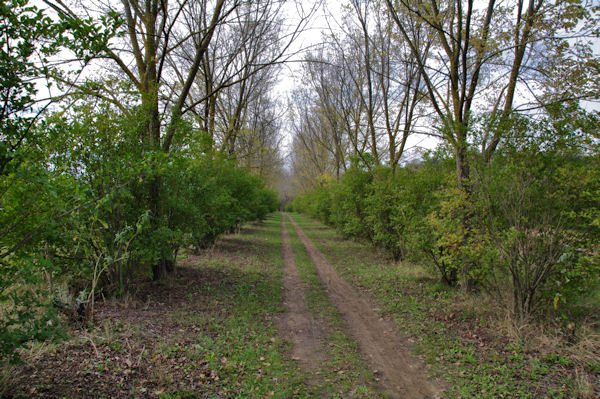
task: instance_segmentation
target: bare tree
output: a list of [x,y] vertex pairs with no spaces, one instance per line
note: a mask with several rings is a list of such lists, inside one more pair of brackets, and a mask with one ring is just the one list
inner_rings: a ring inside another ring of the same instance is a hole
[[[352,0],[344,17],[338,29],[332,29],[333,41],[332,46],[336,48],[341,60],[340,66],[349,77],[360,100],[364,115],[362,130],[368,138],[369,149],[376,164],[387,162],[394,171],[406,148],[407,139],[410,135],[419,131],[418,124],[424,114],[421,106],[425,99],[421,73],[408,45],[404,40],[398,40],[398,32],[386,9],[376,4],[360,0]],[[421,41],[423,56],[427,59],[432,42],[429,32],[420,25],[416,25],[412,28]],[[341,37],[333,32],[340,29],[344,32]]]
[[281,134],[283,116],[278,103],[271,97],[270,93],[265,93],[251,103],[247,112],[245,127],[237,139],[234,151],[240,164],[249,169],[252,173],[262,177],[269,183],[274,184],[278,178],[284,165],[281,150],[283,138]]
[[329,132],[329,124],[318,105],[313,104],[312,92],[308,89],[299,89],[294,93],[293,101],[290,105],[291,113],[291,126],[293,135],[291,153],[291,166],[299,186],[297,191],[302,193],[319,184],[331,179],[339,168],[335,158],[335,146],[331,141],[333,136]]
[[[296,150],[301,143],[304,151],[314,151],[308,157],[320,174],[332,168],[338,180],[353,158],[368,167],[388,163],[394,172],[404,153],[409,136],[419,130],[419,121],[425,116],[423,104],[426,99],[421,73],[408,45],[403,40],[397,40],[398,32],[386,9],[364,0],[351,0],[337,28],[330,25],[330,34],[325,36],[326,42],[306,56],[303,68],[302,88],[294,96],[296,108],[304,108],[295,115]],[[413,29],[422,40],[424,53],[428,53],[432,43],[429,32],[416,24]],[[316,162],[316,156],[327,158]]]
[[[421,73],[430,103],[442,123],[443,138],[454,147],[459,181],[465,190],[469,191],[469,162],[467,158],[468,141],[476,106],[485,107],[485,102],[491,105],[489,109],[492,119],[499,126],[483,138],[482,149],[485,160],[489,160],[507,131],[502,127],[515,109],[515,99],[519,93],[519,86],[526,91],[524,95],[538,99],[528,80],[542,73],[548,79],[553,72],[542,70],[542,59],[550,59],[560,53],[560,43],[567,43],[569,27],[583,21],[591,21],[593,17],[586,9],[586,0],[568,4],[543,0],[517,0],[504,2],[489,0],[484,3],[477,3],[473,0],[444,1],[436,0],[386,0],[386,5],[404,40],[408,45]],[[435,58],[427,56],[423,51],[422,38],[416,34],[414,28],[417,23],[427,25],[435,39]],[[539,47],[544,47],[546,55],[539,51]],[[583,31],[579,30],[577,35],[583,35]],[[593,32],[589,25],[585,29]]]
[[[297,90],[296,99],[302,98],[307,103],[312,103],[313,110],[312,125],[318,124],[318,128],[314,129],[316,134],[313,139],[318,141],[328,152],[332,160],[336,179],[340,178],[341,172],[346,171],[349,146],[349,138],[359,130],[350,128],[351,124],[349,112],[345,112],[342,103],[344,94],[342,82],[344,79],[343,68],[331,62],[338,56],[334,53],[327,54],[321,48],[318,52],[309,54],[304,65],[304,79],[305,89]],[[362,107],[358,108],[357,113],[362,113]]]

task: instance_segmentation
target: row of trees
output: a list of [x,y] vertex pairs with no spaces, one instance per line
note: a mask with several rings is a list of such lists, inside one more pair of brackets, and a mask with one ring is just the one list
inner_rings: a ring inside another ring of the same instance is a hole
[[292,156],[298,176],[304,178],[301,190],[315,183],[323,174],[338,178],[348,166],[351,156],[396,168],[409,148],[408,143],[419,142],[414,136],[432,136],[452,147],[457,161],[457,174],[467,192],[470,178],[468,154],[471,147],[476,148],[488,162],[498,147],[509,141],[514,115],[537,117],[546,113],[545,106],[573,100],[597,100],[599,96],[597,44],[600,7],[592,1],[582,0],[555,2],[541,0],[474,3],[470,1],[386,1],[383,5],[360,0],[351,0],[343,9],[341,20],[331,17],[331,32],[323,37],[324,43],[305,59],[301,89],[296,91],[291,101],[294,136]]
[[278,206],[277,196],[264,181],[276,173],[282,162],[278,152],[280,120],[271,90],[275,82],[272,76],[304,23],[303,16],[293,28],[282,26],[282,2],[269,0],[252,2],[222,0],[193,2],[153,0],[67,4],[61,1],[46,0],[43,10],[23,0],[2,1],[0,20],[0,75],[2,110],[0,117],[0,321],[0,357],[8,356],[30,339],[45,339],[58,333],[56,304],[81,319],[92,311],[95,297],[132,290],[140,278],[160,279],[173,270],[180,248],[204,249],[224,233],[234,231],[241,223],[262,218]]
[[[512,286],[514,313],[520,318],[529,316],[540,293],[566,258],[590,266],[583,274],[596,270],[598,247],[593,241],[598,220],[598,183],[592,178],[597,172],[598,116],[588,106],[600,98],[598,58],[595,47],[599,33],[599,5],[587,0],[552,2],[543,0],[487,1],[427,1],[387,0],[381,4],[360,0],[351,0],[343,9],[341,20],[330,17],[331,31],[322,46],[307,58],[303,75],[304,89],[299,90],[292,101],[294,133],[292,163],[299,194],[309,193],[295,201],[294,208],[304,209],[352,236],[369,239],[390,249],[395,256],[402,257],[410,253],[428,254],[446,282],[460,285],[465,292],[484,287]],[[443,155],[415,168],[409,157],[422,156],[418,142],[431,135],[437,139]],[[582,176],[576,183],[566,176]],[[440,178],[441,169],[452,178]]]

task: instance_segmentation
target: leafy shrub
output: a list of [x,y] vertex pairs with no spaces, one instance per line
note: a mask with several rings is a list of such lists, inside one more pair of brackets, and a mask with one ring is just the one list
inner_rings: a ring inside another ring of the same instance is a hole
[[526,318],[539,307],[557,306],[559,302],[572,302],[598,283],[599,267],[597,252],[598,227],[589,222],[588,216],[598,213],[598,204],[590,201],[600,176],[600,168],[592,162],[570,160],[559,154],[533,154],[523,151],[518,154],[511,154],[510,161],[497,159],[486,169],[486,174],[480,177],[480,190],[477,194],[477,222],[480,227],[479,240],[486,243],[487,251],[494,256],[480,257],[480,265],[490,272],[484,282],[496,292],[502,293],[498,282],[508,280],[511,288],[513,311],[517,318]]
[[394,174],[388,167],[379,167],[369,170],[355,166],[349,169],[340,181],[317,187],[305,195],[294,199],[288,207],[289,210],[305,213],[335,227],[346,236],[370,241],[389,250],[394,258],[399,259],[411,258],[416,260],[427,256],[437,261],[439,257],[432,226],[426,223],[427,216],[439,207],[439,198],[435,193],[443,187],[452,170],[448,161],[427,160],[424,164],[409,168],[398,168]]
[[[58,292],[67,293],[66,301],[80,298],[93,309],[94,298],[101,291],[107,294],[124,293],[142,277],[160,277],[174,267],[179,249],[185,246],[206,247],[224,233],[233,231],[245,222],[263,218],[277,207],[277,196],[257,177],[210,152],[198,156],[187,150],[168,153],[144,146],[139,136],[140,122],[135,108],[127,115],[105,105],[84,103],[71,108],[69,113],[50,117],[40,124],[20,150],[23,161],[0,178],[0,222],[3,227],[0,237],[0,305],[3,310],[0,320],[0,350],[2,356],[12,356],[17,348],[32,339],[49,338],[53,331],[57,333],[56,311],[50,300]],[[35,292],[35,302],[31,301],[30,292]]]
[[473,170],[470,191],[460,188],[453,170],[453,159],[444,156],[428,159],[418,166],[399,168],[394,173],[387,167],[368,169],[352,166],[338,182],[317,187],[305,195],[294,199],[290,208],[310,215],[336,228],[347,237],[370,240],[376,245],[386,248],[395,259],[429,260],[444,282],[451,285],[466,281],[501,297],[517,319],[523,319],[538,311],[565,309],[600,287],[600,261],[598,244],[600,237],[600,166],[597,159],[581,151],[589,147],[573,136],[579,134],[577,128],[566,123],[546,120],[539,122],[521,121],[510,145],[506,144],[490,162],[483,162],[477,154],[471,154]]
[[591,148],[576,119],[568,121],[568,113],[549,113],[549,117],[538,122],[525,120],[516,125],[512,138],[490,162],[482,162],[473,156],[472,186],[469,193],[455,188],[445,192],[440,210],[430,216],[429,222],[434,229],[437,245],[442,251],[442,261],[460,279],[473,279],[482,287],[499,296],[518,320],[526,319],[533,313],[576,302],[598,287],[599,278],[598,237],[599,231],[597,222],[600,209],[598,201],[600,169],[597,158],[585,153]]
[[370,240],[372,239],[372,230],[367,222],[367,211],[368,205],[367,200],[372,194],[372,188],[373,172],[354,166],[346,171],[339,184],[333,186],[331,192],[331,220],[333,225],[337,226],[346,237],[351,237]]
[[406,168],[398,169],[393,175],[389,168],[381,168],[377,170],[372,185],[372,193],[368,199],[367,218],[373,232],[373,242],[389,249],[394,258],[402,260],[409,257],[415,260],[434,255],[433,242],[431,238],[433,233],[429,225],[424,222],[427,216],[439,207],[439,200],[435,194],[443,186],[448,174],[448,168],[444,165],[428,160],[423,164],[413,168]]

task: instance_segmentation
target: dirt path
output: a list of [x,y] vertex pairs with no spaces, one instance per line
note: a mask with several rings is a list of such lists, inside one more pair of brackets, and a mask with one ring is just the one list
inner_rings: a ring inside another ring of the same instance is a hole
[[308,311],[304,294],[305,286],[302,282],[295,264],[295,259],[285,221],[285,214],[282,218],[283,251],[284,273],[283,281],[284,287],[284,304],[288,310],[282,316],[278,323],[279,329],[283,337],[293,343],[292,355],[294,359],[299,361],[305,369],[310,370],[318,367],[325,359],[323,348],[325,340],[325,328],[322,321],[315,320]]
[[328,263],[324,256],[298,226],[292,218],[288,216],[316,268],[320,279],[325,288],[330,299],[344,317],[349,332],[357,342],[370,365],[380,376],[380,383],[385,393],[394,398],[437,398],[442,390],[426,378],[426,373],[423,363],[411,355],[404,340],[400,336],[393,322],[387,321],[379,317],[365,300],[359,296],[351,285],[339,277],[335,271]]

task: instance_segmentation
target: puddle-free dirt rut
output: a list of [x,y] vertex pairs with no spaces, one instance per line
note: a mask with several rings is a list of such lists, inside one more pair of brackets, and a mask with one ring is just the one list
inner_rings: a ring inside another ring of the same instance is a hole
[[325,287],[330,300],[342,315],[346,323],[346,327],[359,346],[368,363],[379,375],[379,382],[384,392],[392,398],[405,399],[436,398],[440,396],[441,390],[436,384],[426,379],[426,373],[424,365],[420,360],[411,355],[405,341],[401,339],[394,323],[380,318],[371,307],[354,289],[351,285],[339,277],[320,251],[298,226],[289,214],[288,216],[291,222],[317,270],[321,282]]
[[295,260],[285,222],[285,214],[282,218],[283,256],[283,265],[284,303],[287,311],[281,316],[278,322],[279,331],[283,337],[293,343],[292,354],[293,358],[299,361],[303,368],[310,370],[318,367],[325,359],[322,349],[325,341],[324,327],[322,321],[314,319],[307,309],[304,293],[305,286],[302,282],[295,264]]

